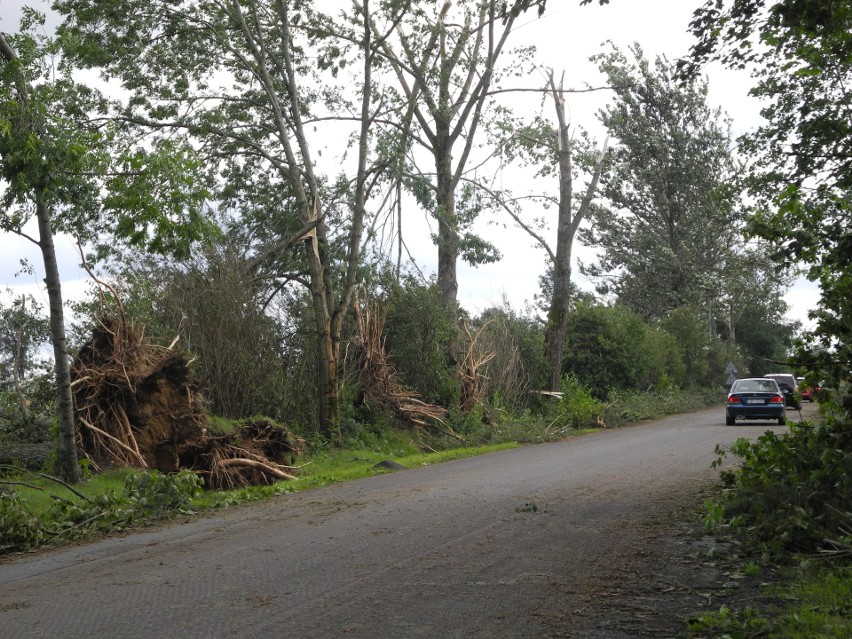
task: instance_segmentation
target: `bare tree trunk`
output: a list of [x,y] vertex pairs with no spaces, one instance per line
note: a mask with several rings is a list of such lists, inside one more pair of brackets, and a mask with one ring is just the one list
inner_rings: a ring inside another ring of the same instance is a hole
[[[550,366],[549,389],[554,391],[559,389],[561,378],[565,330],[570,301],[571,256],[574,233],[579,221],[581,214],[577,215],[577,224],[572,218],[573,193],[570,136],[564,108],[564,97],[555,91],[555,84],[552,88],[558,123],[558,157],[560,196],[558,211],[556,252],[553,267],[553,290],[545,335],[545,354]],[[553,81],[551,73],[551,86]]]
[[60,278],[53,240],[49,210],[41,195],[37,197],[36,210],[39,232],[39,244],[42,253],[45,270],[45,282],[48,294],[49,304],[50,325],[55,363],[55,377],[58,400],[59,426],[57,442],[57,465],[56,472],[60,478],[69,483],[77,483],[81,478],[76,449],[76,436],[70,380],[70,365],[68,356]]
[[455,194],[450,141],[447,128],[439,124],[436,128],[439,141],[435,149],[435,158],[437,177],[437,186],[436,199],[438,226],[438,284],[451,329],[447,352],[451,365],[458,363],[458,350],[456,336],[458,325],[458,292],[457,265],[459,249],[458,244],[458,233],[455,206]]
[[545,356],[549,364],[549,390],[558,390],[561,382],[565,332],[570,303],[571,262],[573,241],[580,224],[588,214],[601,171],[606,150],[606,142],[597,159],[592,178],[577,211],[573,213],[573,196],[571,142],[568,122],[566,116],[562,82],[557,90],[552,72],[549,76],[551,94],[554,100],[558,123],[557,140],[560,191],[557,228],[556,250],[553,261],[553,289],[545,335]]
[[[23,374],[23,337],[24,329],[22,325],[19,328],[15,337],[13,367],[13,377],[14,389],[17,396],[22,417],[27,421],[30,415],[26,397],[22,387],[21,378]],[[23,318],[26,314],[26,297],[21,295],[21,306],[22,324],[23,324]]]

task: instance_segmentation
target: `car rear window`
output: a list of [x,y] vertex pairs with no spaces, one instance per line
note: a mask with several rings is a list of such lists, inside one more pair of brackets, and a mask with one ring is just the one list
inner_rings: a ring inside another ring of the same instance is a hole
[[762,381],[764,380],[747,380],[749,381],[737,382],[732,390],[739,392],[777,392],[777,387],[774,381],[770,380]]

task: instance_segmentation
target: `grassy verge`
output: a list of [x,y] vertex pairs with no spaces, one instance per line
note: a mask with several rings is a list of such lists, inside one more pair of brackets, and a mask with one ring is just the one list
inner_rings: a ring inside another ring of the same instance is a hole
[[200,509],[214,508],[263,499],[275,495],[297,492],[385,473],[390,471],[375,466],[381,461],[390,460],[410,469],[517,447],[517,443],[508,442],[489,446],[465,447],[428,453],[415,453],[396,455],[372,448],[351,448],[327,451],[317,451],[307,456],[296,480],[276,483],[270,486],[253,487],[227,491],[208,491],[193,500],[193,505]]
[[[453,423],[453,428],[464,437],[464,442],[440,433],[431,433],[425,441],[410,430],[356,424],[342,448],[330,448],[320,443],[313,444],[301,461],[297,479],[272,485],[225,491],[202,492],[194,475],[188,471],[172,476],[133,470],[112,471],[93,475],[77,486],[67,487],[38,474],[0,468],[0,554],[60,543],[90,535],[141,526],[160,519],[193,513],[357,479],[388,471],[374,467],[381,461],[389,460],[411,468],[502,450],[522,445],[549,442],[595,432],[597,405],[589,403],[585,396],[575,394],[571,404],[561,403],[547,418],[530,414],[512,417],[499,414],[485,425],[481,415],[463,416]],[[703,395],[678,392],[664,395],[634,394],[620,397],[608,407],[617,411],[606,415],[607,426],[620,425],[705,407],[707,402]],[[584,420],[570,412],[579,406],[584,407]]]
[[837,563],[817,563],[807,562],[797,567],[785,569],[781,575],[781,583],[766,588],[767,593],[773,600],[782,602],[766,607],[748,607],[738,610],[732,610],[726,607],[693,620],[689,624],[688,639],[750,639],[755,638],[800,639],[843,639],[852,636],[852,565]]

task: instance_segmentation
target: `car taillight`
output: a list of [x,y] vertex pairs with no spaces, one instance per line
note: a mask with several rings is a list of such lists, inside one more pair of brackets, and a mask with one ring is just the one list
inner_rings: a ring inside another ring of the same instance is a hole
[[783,397],[778,395],[774,396],[769,399],[769,403],[775,404],[776,403],[783,403],[784,401]]
[[735,395],[728,396],[727,403],[738,403],[742,402],[740,397]]

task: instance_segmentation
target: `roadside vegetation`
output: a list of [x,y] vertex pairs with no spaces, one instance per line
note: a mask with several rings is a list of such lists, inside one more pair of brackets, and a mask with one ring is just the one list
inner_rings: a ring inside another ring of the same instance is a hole
[[[126,530],[215,509],[370,476],[399,469],[395,466],[388,468],[388,461],[408,469],[525,445],[556,441],[591,433],[601,428],[627,424],[708,406],[708,401],[718,405],[718,397],[679,391],[666,394],[633,394],[621,396],[608,407],[575,390],[569,399],[554,403],[546,416],[529,414],[502,419],[499,423],[470,428],[463,443],[451,436],[429,435],[406,428],[368,424],[356,425],[341,446],[330,447],[320,440],[307,443],[306,451],[299,459],[296,479],[229,490],[203,490],[201,477],[187,469],[171,475],[143,469],[119,469],[96,473],[84,469],[84,480],[72,486],[49,474],[49,462],[43,470],[31,470],[15,464],[0,465],[0,555],[13,553]],[[238,425],[219,418],[210,422],[213,428],[232,430]],[[8,445],[8,436],[0,444]]]
[[[544,0],[425,3],[352,3],[341,18],[307,3],[188,3],[176,13],[170,0],[150,0],[142,13],[129,0],[55,0],[61,26],[53,34],[40,14],[28,10],[18,32],[0,32],[0,228],[41,247],[50,302],[46,310],[31,296],[7,293],[0,310],[0,553],[23,550],[380,472],[383,460],[410,467],[509,446],[545,442],[719,403],[731,364],[741,376],[790,371],[824,387],[822,421],[730,447],[741,468],[723,476],[724,496],[708,506],[707,525],[738,540],[750,570],[784,571],[777,609],[725,609],[692,622],[692,637],[849,636],[849,561],[852,554],[852,399],[852,332],[850,68],[852,5],[849,0],[709,0],[696,11],[693,55],[678,64],[646,57],[639,46],[590,52],[612,90],[599,112],[607,143],[562,122],[570,92],[536,64],[534,47],[509,51],[515,18],[544,10]],[[477,266],[501,259],[477,219],[521,228],[543,248],[543,267],[537,296],[523,310],[504,303],[474,314],[458,305],[458,260]],[[710,104],[701,66],[711,60],[754,71],[754,94],[764,100],[764,123],[735,144],[724,112]],[[94,290],[67,314],[52,238],[61,231],[77,238]],[[822,295],[809,330],[785,320],[784,290],[798,273],[819,284]],[[437,272],[424,275],[406,243],[403,220],[432,216]],[[521,114],[501,102],[515,78],[549,78]],[[595,292],[580,291],[570,279],[574,238],[597,252],[581,269]],[[181,441],[158,439],[145,429],[154,414],[167,429],[188,415]],[[95,73],[109,77],[123,89],[113,97],[79,81]],[[213,466],[239,479],[234,490],[208,490]],[[251,442],[239,426],[260,413],[268,417]],[[275,441],[293,444],[282,457],[258,449]],[[211,466],[179,468],[187,449]],[[502,184],[530,184],[514,193]]]
[[822,392],[820,418],[814,423],[805,422],[791,425],[790,430],[779,434],[767,432],[756,441],[738,440],[729,448],[717,448],[720,462],[729,455],[738,461],[737,469],[723,471],[721,498],[707,501],[704,522],[709,531],[737,544],[736,560],[744,572],[765,578],[764,597],[743,608],[722,607],[716,612],[700,616],[689,623],[688,637],[747,639],[761,637],[826,639],[851,636],[852,632],[852,491],[850,484],[852,457],[848,452],[852,421],[839,402],[850,402],[847,392]]
[[811,315],[814,326],[799,337],[789,358],[811,386],[820,385],[821,414],[818,423],[795,425],[785,434],[766,434],[755,442],[739,441],[719,454],[732,456],[740,462],[737,471],[722,473],[724,491],[720,500],[708,503],[707,526],[736,540],[742,547],[742,561],[781,581],[767,590],[777,602],[773,605],[721,610],[691,623],[690,637],[785,637],[831,638],[852,636],[852,426],[852,275],[849,195],[852,178],[849,119],[852,28],[852,3],[845,1],[827,3],[820,0],[731,0],[706,4],[697,10],[691,26],[696,38],[691,57],[680,64],[687,75],[711,59],[752,72],[752,95],[764,100],[764,123],[741,140],[740,147],[751,161],[746,186],[758,204],[746,232],[770,241],[777,263],[801,263],[808,278],[819,283],[823,295]]

